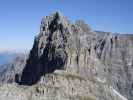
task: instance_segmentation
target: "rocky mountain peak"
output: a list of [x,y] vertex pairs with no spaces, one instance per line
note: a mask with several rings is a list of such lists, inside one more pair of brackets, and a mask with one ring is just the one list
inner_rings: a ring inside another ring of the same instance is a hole
[[47,73],[51,73],[55,71],[57,69],[71,69],[68,67],[67,66],[70,52],[72,52],[76,53],[77,58],[73,58],[78,60],[75,61],[78,66],[80,49],[87,49],[91,48],[90,41],[94,38],[94,34],[91,33],[93,33],[90,29],[87,24],[86,24],[82,21],[76,21],[76,23],[75,24],[71,23],[63,16],[58,12],[56,12],[48,16],[46,16],[42,19],[40,29],[40,33],[35,38],[34,44],[29,56],[29,58],[27,61],[27,63],[22,75],[22,78],[21,83],[24,84],[33,84],[37,82],[40,78],[41,76],[46,74]]
[[[6,75],[2,73],[3,76],[2,81],[6,77],[10,77],[8,80],[12,79],[21,85],[32,85],[29,89],[21,88],[15,86],[14,89],[20,90],[19,94],[19,97],[22,97],[29,99],[41,99],[48,100],[46,99],[54,100],[52,99],[59,100],[119,100],[127,100],[132,100],[133,94],[133,73],[132,75],[133,67],[133,35],[118,34],[107,32],[93,31],[83,20],[78,20],[74,23],[71,22],[65,17],[58,12],[56,12],[48,16],[43,17],[42,22],[41,20],[40,30],[39,34],[35,37],[33,46],[28,57],[26,63],[24,59],[24,64],[21,69],[24,67],[23,71],[15,71],[19,68],[13,67],[16,70],[12,70],[12,74],[8,74],[9,71],[5,71]],[[3,88],[7,87],[4,93],[9,89],[13,87],[9,85],[10,86],[6,86],[0,87],[2,90],[0,93],[1,95],[3,92]],[[10,97],[18,97],[18,96],[14,95]],[[28,91],[29,95],[24,92]],[[18,90],[17,92],[14,94],[18,94]],[[14,74],[17,72],[16,76]],[[13,91],[10,93],[14,93]],[[4,99],[6,95],[5,94]]]
[[60,29],[64,26],[64,27],[68,25],[64,25],[66,24],[67,24],[67,19],[65,19],[65,17],[60,14],[62,13],[58,12],[56,12],[52,13],[50,16],[46,16],[42,18],[40,29],[40,33],[43,33],[45,31],[50,30],[52,33],[58,29]]
[[[70,34],[68,27],[68,22],[58,13],[60,12],[55,12],[55,13],[49,16],[44,17],[41,22],[40,31],[39,35],[35,37],[35,39],[33,47],[30,53],[29,59],[27,60],[27,64],[23,72],[22,81],[22,83],[31,83],[31,84],[35,82],[35,83],[39,80],[40,76],[41,76],[46,73],[50,73],[54,71],[56,69],[61,69],[65,63],[67,57],[65,49],[67,44],[68,38]],[[30,76],[28,71],[31,71],[30,74],[31,74]],[[27,73],[29,77],[24,77],[27,76]],[[32,68],[32,71],[31,70]]]

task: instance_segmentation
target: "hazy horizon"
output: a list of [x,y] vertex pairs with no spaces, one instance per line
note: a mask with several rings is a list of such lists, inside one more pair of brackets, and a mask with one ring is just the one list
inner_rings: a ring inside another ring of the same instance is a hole
[[127,34],[133,34],[133,27],[132,29],[133,23],[133,19],[132,21],[133,15],[133,1],[131,0],[13,0],[9,1],[5,0],[1,0],[0,5],[0,13],[1,11],[0,20],[0,49],[9,49],[7,48],[14,49],[20,49],[18,50],[25,49],[31,49],[34,40],[34,36],[38,34],[41,21],[42,17],[50,14],[55,11],[59,11],[70,20],[73,22],[78,19],[80,19],[84,20],[87,24],[91,26],[93,30],[112,32],[115,32]]

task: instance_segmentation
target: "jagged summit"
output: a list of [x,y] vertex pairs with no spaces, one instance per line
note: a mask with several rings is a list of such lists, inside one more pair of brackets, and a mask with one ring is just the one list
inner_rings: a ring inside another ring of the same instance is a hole
[[[50,24],[53,24],[54,26],[57,26],[57,24],[63,24],[63,25],[67,23],[67,19],[61,13],[57,11],[51,14],[50,16],[46,16],[42,18],[42,21],[41,21],[41,26],[40,26],[40,34],[42,31],[47,31],[45,30],[47,25],[48,26],[48,23],[50,25]],[[50,28],[50,26],[49,27]],[[52,26],[52,25],[51,25]]]
[[21,83],[24,84],[31,84],[35,83],[39,80],[42,75],[45,75],[45,73],[49,73],[54,71],[57,68],[61,68],[65,62],[66,58],[66,54],[64,50],[67,42],[67,36],[70,32],[68,30],[66,23],[63,19],[59,14],[60,13],[56,12],[55,13],[49,16],[44,17],[41,23],[40,30],[40,32],[38,36],[36,36],[33,47],[30,53],[29,58],[27,61],[27,63],[22,75],[22,78]]

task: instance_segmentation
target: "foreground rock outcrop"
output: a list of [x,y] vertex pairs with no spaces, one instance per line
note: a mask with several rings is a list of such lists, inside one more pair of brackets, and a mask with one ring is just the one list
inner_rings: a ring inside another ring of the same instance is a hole
[[[0,100],[39,100],[127,100],[126,98],[122,96],[112,87],[105,83],[100,81],[101,80],[90,78],[92,79],[82,77],[77,75],[69,74],[67,72],[61,71],[57,71],[52,74],[47,74],[44,78],[43,76],[41,80],[43,80],[43,85],[42,83],[31,86],[27,86],[13,85],[7,84],[0,86]],[[45,84],[44,82],[45,80]]]
[[[19,85],[13,84],[15,85],[2,85],[0,88],[0,100],[8,99],[12,98],[20,100],[133,100],[133,77],[132,73],[133,67],[133,35],[127,35],[107,32],[93,31],[84,21],[80,20],[76,21],[75,23],[71,23],[66,17],[62,16],[59,12],[55,12],[49,16],[44,17],[41,22],[40,32],[35,38],[34,43],[27,60],[23,71],[21,71],[22,75],[18,73],[16,76],[16,81]],[[12,90],[9,94],[8,90]],[[10,93],[13,94],[15,95],[10,95]],[[4,93],[1,92],[4,91]]]

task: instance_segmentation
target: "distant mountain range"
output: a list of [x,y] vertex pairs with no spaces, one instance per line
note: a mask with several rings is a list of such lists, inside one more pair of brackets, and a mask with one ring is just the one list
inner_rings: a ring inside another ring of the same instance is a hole
[[11,62],[19,55],[23,54],[24,52],[23,51],[15,50],[5,50],[1,49],[0,52],[0,65],[6,64]]

